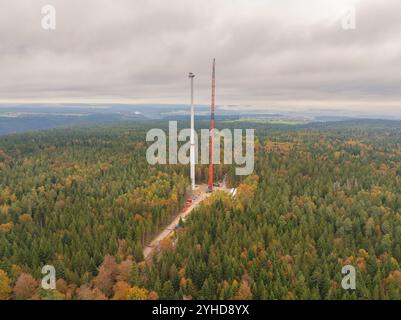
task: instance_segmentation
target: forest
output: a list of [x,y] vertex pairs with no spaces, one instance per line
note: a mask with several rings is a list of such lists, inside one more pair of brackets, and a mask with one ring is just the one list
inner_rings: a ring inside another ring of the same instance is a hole
[[[150,128],[167,126],[164,122],[157,123],[135,122],[77,126],[10,135],[0,137],[0,299],[113,299],[117,300],[134,299],[401,299],[401,121],[359,120],[295,125],[281,125],[246,122],[225,122],[224,127],[255,128],[255,170],[251,176],[235,176],[234,166],[216,166],[215,175],[217,180],[226,175],[229,186],[238,188],[237,196],[232,197],[223,192],[216,192],[196,209],[171,238],[160,242],[160,253],[144,262],[143,248],[182,208],[188,195],[189,167],[182,165],[149,165],[146,160],[146,133]],[[54,265],[57,277],[56,290],[46,290],[40,287],[43,265]],[[356,290],[344,290],[341,286],[343,265],[354,265],[356,272]],[[198,165],[196,171],[198,181],[206,181],[208,168]]]

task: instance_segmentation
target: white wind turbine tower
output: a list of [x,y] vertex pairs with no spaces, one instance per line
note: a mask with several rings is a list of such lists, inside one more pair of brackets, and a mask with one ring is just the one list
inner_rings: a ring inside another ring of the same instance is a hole
[[193,79],[195,76],[191,71],[189,74],[191,90],[191,123],[190,144],[190,168],[191,188],[193,192],[195,189],[195,139],[194,118],[194,113],[193,92]]

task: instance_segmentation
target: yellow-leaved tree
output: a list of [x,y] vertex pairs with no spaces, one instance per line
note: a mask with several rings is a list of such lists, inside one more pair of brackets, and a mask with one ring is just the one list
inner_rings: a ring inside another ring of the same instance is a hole
[[147,300],[148,298],[149,292],[147,289],[134,286],[127,290],[127,300]]
[[11,295],[12,289],[10,285],[10,280],[6,272],[0,269],[0,300],[6,300],[10,299]]

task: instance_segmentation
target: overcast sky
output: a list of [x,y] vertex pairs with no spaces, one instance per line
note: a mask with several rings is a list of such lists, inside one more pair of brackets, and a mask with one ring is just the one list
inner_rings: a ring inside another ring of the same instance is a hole
[[[217,91],[216,102],[220,105],[250,105],[262,108],[332,108],[401,113],[401,0],[393,0],[189,0],[49,0],[43,1],[1,0],[0,19],[0,102],[70,102],[187,103],[189,95],[187,72],[195,72],[196,103],[210,103],[211,59],[216,58]],[[56,31],[44,31],[41,25],[41,9],[46,3],[56,7]],[[341,19],[349,13],[350,6],[354,6],[356,14],[356,30],[344,30]]]

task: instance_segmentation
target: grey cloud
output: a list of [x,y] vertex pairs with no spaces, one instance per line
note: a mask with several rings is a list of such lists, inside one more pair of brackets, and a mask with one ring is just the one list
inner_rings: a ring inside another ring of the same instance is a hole
[[[196,98],[198,103],[209,103],[211,61],[214,56],[217,60],[217,103],[222,104],[255,104],[268,107],[279,105],[298,105],[300,101],[305,101],[305,106],[316,105],[323,107],[330,104],[345,107],[366,103],[367,108],[379,108],[383,105],[395,112],[401,112],[401,18],[401,2],[397,0],[375,1],[285,0],[281,1],[243,0],[168,0],[51,0],[25,1],[3,0],[0,15],[0,89],[1,101],[64,101],[186,103],[188,83],[186,75],[189,70],[196,74]],[[53,4],[57,11],[57,30],[50,32],[42,30],[40,24],[40,8],[46,4]],[[346,6],[355,2],[358,29],[346,31],[341,28],[340,19]]]

